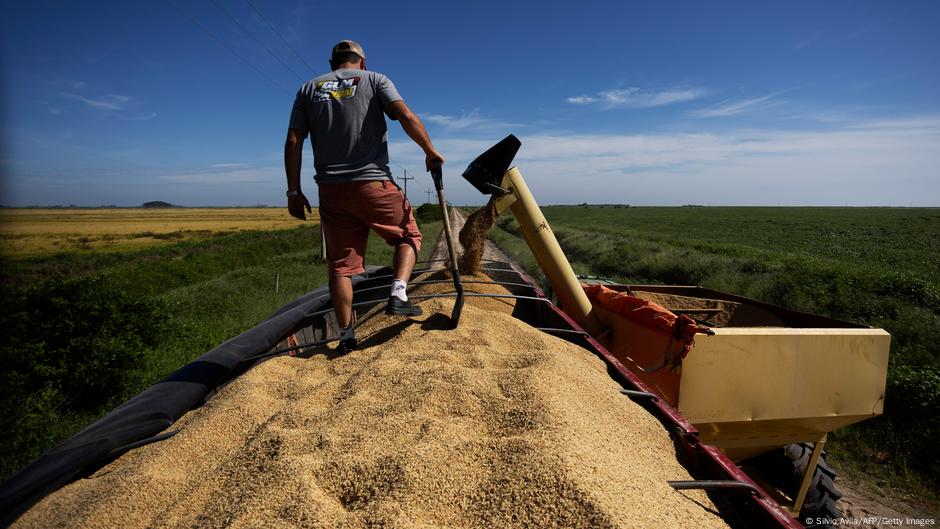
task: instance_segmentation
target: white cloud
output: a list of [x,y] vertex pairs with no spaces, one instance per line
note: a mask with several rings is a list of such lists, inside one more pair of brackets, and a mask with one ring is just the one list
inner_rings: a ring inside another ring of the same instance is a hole
[[566,99],[567,102],[572,104],[581,105],[589,104],[594,103],[598,101],[598,99],[590,96],[582,95],[583,96],[570,97]]
[[872,120],[868,121],[858,120],[847,125],[847,128],[856,129],[888,129],[902,132],[917,133],[940,129],[940,116],[920,116],[922,117],[903,118]]
[[62,96],[82,102],[91,107],[104,110],[112,110],[116,111],[125,109],[129,103],[133,102],[134,98],[126,95],[112,94],[91,98],[75,94],[62,92]]
[[780,105],[783,102],[775,98],[780,94],[775,93],[761,97],[735,100],[729,99],[708,107],[690,112],[693,116],[705,118],[718,117],[724,117],[743,113],[756,111]]
[[594,95],[583,95],[566,98],[567,103],[578,105],[587,105],[598,104],[606,108],[645,108],[662,106],[694,100],[705,95],[705,91],[698,89],[675,89],[660,91],[649,91],[634,87],[623,89],[617,89],[601,91]]
[[[157,112],[151,112],[143,114],[137,113],[141,102],[134,97],[128,95],[114,94],[87,97],[82,95],[65,92],[61,92],[60,96],[80,102],[91,108],[104,111],[120,119],[135,121],[148,121],[157,117]],[[50,113],[55,114],[61,113],[61,109],[50,109]],[[82,83],[70,83],[74,86],[79,85],[85,85]],[[137,109],[136,113],[131,111]]]
[[50,107],[48,110],[49,114],[54,115],[60,115],[62,114],[62,110],[60,108]]
[[517,127],[522,125],[512,123],[499,121],[484,117],[480,114],[479,109],[475,109],[468,113],[463,113],[459,116],[436,114],[421,114],[420,118],[425,121],[448,129],[457,130],[466,130],[470,129],[481,130]]
[[[876,120],[822,130],[741,130],[716,132],[647,134],[551,134],[521,135],[522,146],[514,163],[520,167],[537,199],[544,205],[582,202],[679,205],[688,203],[746,205],[940,205],[940,115],[908,119]],[[445,171],[448,199],[457,204],[481,204],[485,199],[459,176],[470,161],[499,139],[479,140],[451,136],[435,138],[435,144],[447,160]],[[423,167],[422,151],[406,140],[390,144],[391,157],[403,166]],[[423,201],[426,182],[420,178],[411,184],[420,194],[411,198]]]

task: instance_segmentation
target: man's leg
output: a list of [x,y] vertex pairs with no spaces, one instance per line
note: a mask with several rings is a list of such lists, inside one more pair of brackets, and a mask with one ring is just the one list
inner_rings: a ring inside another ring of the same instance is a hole
[[421,309],[408,300],[407,291],[407,284],[416,262],[416,253],[412,242],[401,242],[395,246],[394,267],[394,278],[392,282],[389,300],[386,310],[386,315],[417,316],[423,314]]
[[368,225],[347,211],[348,204],[355,201],[355,186],[344,184],[319,185],[320,213],[326,246],[329,275],[329,290],[337,321],[340,328],[339,338],[340,342],[337,351],[347,353],[356,347],[355,331],[352,325],[352,313],[353,290],[351,276],[364,271],[363,262],[369,229]]
[[341,276],[331,274],[329,284],[331,299],[340,329],[338,338],[340,342],[335,350],[341,354],[347,354],[357,347],[357,343],[354,328],[352,324],[352,307],[353,291],[351,277]]
[[416,255],[413,246],[408,243],[402,243],[397,245],[395,253],[393,266],[396,279],[406,282],[410,281],[410,277],[416,262]]
[[351,278],[342,276],[335,276],[331,275],[329,285],[331,299],[340,328],[345,329],[349,327],[352,319],[352,308],[353,290]]
[[386,314],[402,316],[418,316],[423,312],[407,299],[407,283],[413,271],[416,261],[416,256],[421,244],[421,234],[415,222],[410,205],[399,188],[392,181],[374,182],[362,188],[365,195],[362,204],[368,204],[364,219],[375,232],[394,248],[393,279]]

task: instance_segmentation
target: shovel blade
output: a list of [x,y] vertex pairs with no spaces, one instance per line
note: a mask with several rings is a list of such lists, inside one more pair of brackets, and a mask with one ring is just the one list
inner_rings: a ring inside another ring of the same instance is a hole
[[454,283],[457,294],[454,307],[451,316],[451,329],[456,329],[458,326],[460,317],[464,303],[463,287],[459,275],[455,275],[455,279]]

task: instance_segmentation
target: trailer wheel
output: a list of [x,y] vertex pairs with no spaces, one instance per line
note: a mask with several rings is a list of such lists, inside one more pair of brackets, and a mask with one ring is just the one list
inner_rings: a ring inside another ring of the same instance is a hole
[[[800,443],[789,445],[754,459],[752,463],[759,471],[764,479],[791,498],[795,498],[807,467],[814,447],[814,443]],[[835,526],[829,520],[836,520],[844,516],[836,506],[836,501],[842,496],[833,483],[837,473],[827,463],[825,459],[826,455],[824,450],[819,459],[798,519],[808,528],[831,528]]]

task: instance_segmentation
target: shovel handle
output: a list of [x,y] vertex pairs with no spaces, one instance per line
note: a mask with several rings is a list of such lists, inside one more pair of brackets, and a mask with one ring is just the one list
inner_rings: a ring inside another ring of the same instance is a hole
[[458,324],[464,301],[464,295],[454,246],[453,237],[450,221],[443,190],[443,180],[441,163],[431,165],[430,172],[434,182],[438,197],[442,215],[442,222],[449,258],[449,262],[457,295],[451,317],[451,322],[452,328],[456,328]]
[[435,187],[437,191],[443,191],[443,182],[442,165],[438,163],[433,165],[432,164],[430,171]]

